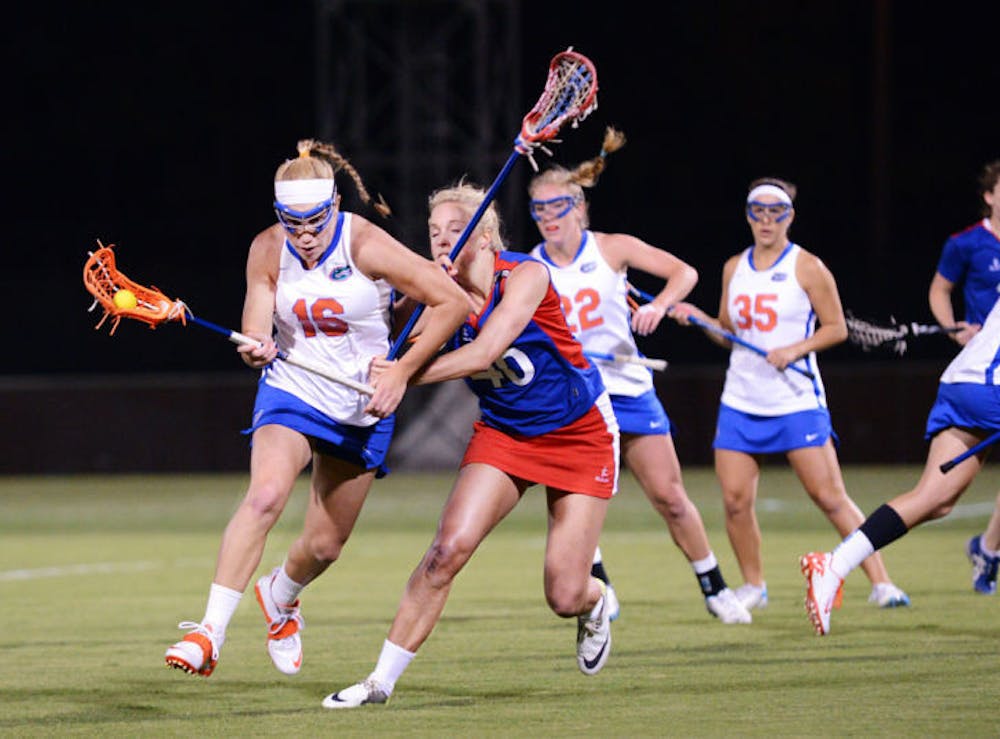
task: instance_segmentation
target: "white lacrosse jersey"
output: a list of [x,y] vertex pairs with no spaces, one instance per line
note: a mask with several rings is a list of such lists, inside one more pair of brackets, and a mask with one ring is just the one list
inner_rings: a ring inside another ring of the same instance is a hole
[[942,374],[939,382],[947,384],[968,383],[986,385],[996,385],[996,375],[1000,362],[1000,299],[993,305],[981,329],[963,348],[955,357]]
[[[361,382],[367,382],[369,361],[375,356],[388,354],[391,288],[384,280],[372,281],[353,264],[351,253],[351,213],[340,212],[335,226],[336,230],[330,247],[314,268],[307,270],[287,239],[282,248],[276,291],[274,322],[278,348],[290,355],[330,369],[334,373]],[[267,384],[290,393],[340,423],[356,426],[370,426],[380,419],[363,412],[369,398],[355,390],[279,360],[264,369],[264,377]]]
[[[561,298],[562,308],[570,330],[582,345],[585,353],[622,354],[633,356],[639,353],[631,331],[626,270],[614,271],[603,257],[592,232],[588,230],[573,261],[565,267],[558,266],[547,255],[543,244],[536,245],[530,255],[544,262],[549,270],[552,281]],[[598,360],[591,361],[599,370],[608,394],[635,397],[654,389],[650,370],[639,365]]]
[[[797,280],[796,269],[797,260],[802,250],[798,245],[790,244],[769,269],[756,269],[752,262],[752,246],[743,252],[728,286],[728,314],[738,337],[766,351],[798,342],[813,334],[815,330],[816,316],[808,296]],[[794,363],[814,373],[815,381],[789,367],[782,371],[768,364],[765,357],[734,342],[721,399],[723,404],[745,413],[766,416],[779,416],[801,411],[827,407],[825,392],[813,352]]]

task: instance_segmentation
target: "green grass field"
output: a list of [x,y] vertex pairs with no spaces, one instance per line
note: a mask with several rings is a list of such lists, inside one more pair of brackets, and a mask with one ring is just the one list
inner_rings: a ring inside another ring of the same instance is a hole
[[[6,669],[0,675],[0,736],[524,736],[999,736],[995,696],[1000,693],[1000,599],[972,593],[964,540],[984,527],[1000,484],[1000,474],[987,467],[948,520],[923,526],[884,551],[891,575],[913,598],[912,608],[882,611],[866,603],[869,585],[860,569],[847,581],[844,608],[834,614],[831,636],[815,637],[802,609],[804,585],[796,560],[806,549],[830,549],[839,539],[784,466],[777,462],[764,470],[759,507],[771,604],[748,626],[723,626],[707,615],[691,569],[630,477],[612,505],[601,545],[623,606],[607,667],[593,678],[576,671],[575,622],[554,617],[543,602],[541,579],[545,508],[536,488],[488,539],[458,580],[441,622],[399,683],[390,705],[340,712],[322,710],[321,698],[366,676],[374,664],[406,579],[428,543],[453,475],[393,475],[377,483],[342,559],[303,594],[305,664],[299,676],[285,677],[272,668],[264,647],[264,626],[251,593],[240,605],[216,672],[206,680],[163,667],[163,651],[180,636],[178,621],[201,619],[221,531],[244,489],[244,476],[0,478],[0,591],[7,623],[0,641]],[[720,499],[711,469],[691,469],[685,477],[730,584],[740,583],[722,523]],[[916,481],[917,468],[846,468],[851,493],[866,512]],[[275,566],[300,528],[305,489],[304,480],[268,543],[261,572]]]

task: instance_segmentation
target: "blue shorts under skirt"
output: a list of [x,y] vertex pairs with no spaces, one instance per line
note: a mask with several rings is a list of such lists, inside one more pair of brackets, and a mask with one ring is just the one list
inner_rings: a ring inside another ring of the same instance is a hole
[[835,445],[839,445],[839,439],[833,431],[828,409],[820,408],[777,416],[763,416],[745,413],[720,404],[715,438],[713,442],[713,449],[724,449],[753,454],[782,453],[801,448],[823,446],[831,437]]
[[671,423],[654,389],[636,397],[618,395],[610,395],[614,413],[619,425],[620,433],[638,435],[653,435],[670,434],[672,430]]
[[937,396],[928,417],[925,438],[930,439],[945,428],[954,427],[985,430],[991,432],[1000,429],[1000,386],[965,383],[940,383]]
[[357,465],[367,470],[376,469],[376,477],[383,477],[390,472],[385,463],[395,426],[395,415],[382,419],[370,426],[362,427],[342,424],[317,410],[297,397],[285,391],[272,387],[262,379],[259,383],[253,414],[253,425],[242,432],[249,435],[262,426],[271,424],[280,425],[302,433],[309,439],[314,451]]

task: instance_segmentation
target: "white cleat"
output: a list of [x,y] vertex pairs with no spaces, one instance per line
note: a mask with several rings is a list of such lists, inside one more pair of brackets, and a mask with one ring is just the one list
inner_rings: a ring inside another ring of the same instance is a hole
[[362,682],[330,695],[323,700],[322,704],[324,708],[333,709],[354,708],[370,704],[386,704],[391,694],[370,678]]
[[299,599],[287,606],[282,606],[276,603],[271,594],[271,584],[278,570],[276,567],[272,572],[259,578],[255,586],[256,599],[268,624],[267,648],[272,661],[278,670],[287,675],[297,674],[301,668],[303,656],[300,632],[305,626],[299,611]]
[[589,615],[578,615],[577,654],[578,667],[584,674],[593,675],[600,671],[605,664],[610,653],[611,643],[610,617],[606,586],[603,582],[598,581],[601,587],[602,595],[597,605],[597,614],[594,618]]
[[724,624],[748,624],[752,622],[752,617],[749,611],[740,601],[732,590],[728,587],[705,599],[706,609]]
[[887,608],[906,607],[910,605],[910,600],[908,595],[894,584],[890,583],[878,583],[873,586],[868,602],[876,604],[881,608]]
[[812,552],[800,557],[801,570],[807,581],[807,591],[805,601],[806,610],[817,634],[821,636],[829,633],[831,609],[840,608],[843,595],[843,580],[830,570],[831,553]]
[[182,670],[188,674],[195,675],[210,676],[217,664],[219,653],[216,637],[210,624],[201,624],[196,622],[184,621],[179,624],[179,628],[191,630],[181,640],[167,649],[165,656],[166,666]]
[[768,594],[766,583],[759,586],[750,583],[746,583],[736,588],[734,592],[737,598],[747,610],[760,609],[766,608],[768,604]]
[[620,615],[620,606],[615,589],[610,583],[606,583],[606,596],[608,600],[608,620],[614,622]]

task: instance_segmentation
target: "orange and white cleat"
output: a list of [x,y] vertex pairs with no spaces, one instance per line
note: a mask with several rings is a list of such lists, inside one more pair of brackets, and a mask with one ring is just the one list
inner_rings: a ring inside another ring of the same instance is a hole
[[280,605],[275,602],[271,593],[271,584],[279,569],[275,568],[272,572],[261,577],[255,584],[255,596],[268,625],[267,647],[269,655],[276,668],[284,674],[292,675],[298,673],[302,665],[303,655],[300,632],[306,626],[299,611],[299,599],[288,605]]
[[831,553],[812,552],[800,557],[801,570],[807,581],[807,589],[805,601],[806,610],[817,634],[821,636],[829,633],[831,609],[841,607],[843,595],[843,580],[830,569]]
[[188,621],[179,623],[178,628],[191,630],[181,640],[167,649],[165,657],[166,666],[182,670],[188,674],[195,675],[210,676],[217,664],[219,653],[215,635],[210,624],[204,624]]

